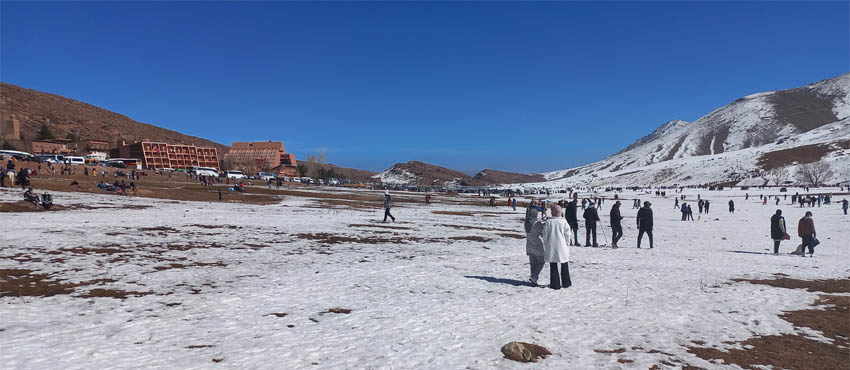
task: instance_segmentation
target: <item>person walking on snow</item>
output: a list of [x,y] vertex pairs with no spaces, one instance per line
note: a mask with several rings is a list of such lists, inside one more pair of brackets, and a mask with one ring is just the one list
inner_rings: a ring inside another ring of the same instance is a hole
[[844,215],[847,215],[848,213],[848,205],[850,202],[845,198],[844,198],[841,203],[842,203],[842,207]]
[[620,211],[620,207],[621,203],[617,200],[612,207],[610,213],[610,222],[612,230],[612,248],[618,248],[617,242],[623,236],[623,231],[621,223],[622,218]]
[[802,243],[801,256],[805,257],[805,248],[808,247],[810,256],[813,257],[814,247],[818,244],[816,241],[816,233],[811,211],[807,211],[804,217],[799,220],[798,227],[798,234],[802,239]]
[[577,209],[577,200],[574,198],[573,200],[567,203],[566,207],[565,218],[573,233],[572,241],[570,245],[579,246],[577,232],[578,232]]
[[568,242],[571,242],[570,228],[565,219],[561,214],[562,210],[559,206],[553,205],[551,210],[553,215],[545,222],[542,235],[544,250],[544,261],[550,264],[550,288],[554,289],[567,288],[571,286],[571,280],[569,272],[569,252]]
[[687,206],[687,219],[692,221],[694,220],[693,215],[692,209],[689,203]]
[[641,248],[640,247],[641,240],[644,233],[648,235],[650,243],[650,249],[654,248],[653,247],[653,236],[652,232],[653,228],[653,214],[651,208],[651,202],[645,201],[643,207],[638,211],[636,219],[638,230],[639,230],[637,242],[637,248]]
[[704,205],[704,210],[707,215],[709,212],[710,205],[710,201],[709,200],[705,200]]
[[592,245],[594,247],[598,247],[597,241],[597,237],[596,222],[600,220],[597,210],[593,201],[588,202],[588,207],[583,214],[583,217],[585,221],[586,233],[586,242],[585,247],[591,246],[591,233],[593,242]]
[[780,244],[782,240],[790,239],[789,238],[786,231],[786,225],[784,217],[783,218],[781,210],[777,210],[775,214],[770,218],[771,237],[774,242],[774,254],[778,254]]
[[700,199],[698,202],[698,210],[701,215],[703,212],[704,205],[704,201]]
[[729,206],[729,213],[734,214],[735,208],[734,201],[732,200],[730,200],[728,204]]
[[674,207],[672,208],[676,209],[679,209],[679,198],[677,197],[678,198],[674,198]]
[[537,219],[538,213],[536,209],[530,208],[526,215],[524,226],[527,237],[526,244],[526,252],[529,258],[531,274],[529,281],[534,286],[538,286],[538,281],[539,275],[544,266],[544,251],[542,233],[545,224]]
[[385,210],[384,216],[383,223],[387,223],[387,217],[390,217],[392,220],[392,222],[395,222],[395,218],[391,215],[390,210],[392,206],[392,200],[388,190],[385,190],[384,197],[383,205]]
[[686,221],[687,220],[688,204],[683,202],[681,206],[681,210],[680,210],[682,214],[681,220],[684,221]]

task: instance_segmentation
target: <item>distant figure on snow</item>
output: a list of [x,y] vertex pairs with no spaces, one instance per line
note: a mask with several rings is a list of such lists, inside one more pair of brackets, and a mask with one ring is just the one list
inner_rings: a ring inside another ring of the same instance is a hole
[[799,220],[798,227],[798,234],[802,239],[802,243],[801,256],[805,257],[805,250],[808,246],[810,256],[813,256],[814,248],[818,243],[816,237],[816,233],[811,211],[807,211],[804,217]]
[[600,220],[597,210],[593,201],[588,202],[588,208],[584,210],[583,217],[585,221],[586,233],[586,242],[585,247],[591,247],[591,234],[592,236],[592,247],[598,247],[597,241],[597,237],[596,222]]
[[550,264],[550,288],[555,289],[566,288],[571,286],[571,281],[568,264],[569,260],[569,248],[567,244],[571,237],[570,234],[569,226],[561,214],[561,208],[555,204],[552,207],[552,217],[545,222],[542,234],[544,249],[544,261]]
[[539,275],[544,266],[544,251],[542,233],[545,224],[537,219],[538,215],[537,209],[529,208],[525,219],[524,226],[527,237],[526,246],[526,252],[529,258],[531,275],[529,280],[532,286],[537,286]]
[[610,213],[610,222],[612,230],[612,248],[618,248],[617,242],[623,236],[623,231],[621,223],[622,218],[620,211],[620,201],[616,201],[612,207]]
[[395,218],[391,215],[390,210],[392,206],[392,200],[388,190],[385,190],[384,197],[383,205],[385,210],[383,222],[386,223],[387,221],[387,217],[390,217],[392,220],[392,222],[395,222]]
[[847,215],[848,213],[848,205],[850,202],[845,198],[844,198],[841,203],[842,203],[842,207],[844,215]]
[[735,208],[734,201],[732,200],[730,200],[728,204],[729,206],[729,213],[734,214]]
[[648,235],[650,243],[650,249],[654,248],[653,247],[653,236],[652,232],[653,226],[653,214],[651,208],[651,202],[646,201],[641,209],[637,213],[636,221],[639,232],[637,242],[637,248],[641,248],[640,247],[641,240],[644,233]]
[[573,200],[567,203],[566,207],[565,218],[573,233],[573,237],[570,245],[579,246],[577,232],[578,228],[577,213],[577,200],[574,198]]
[[709,200],[705,200],[704,206],[704,210],[707,215],[709,212],[710,205],[710,201]]
[[774,242],[774,254],[778,254],[780,244],[782,240],[786,240],[791,238],[787,235],[786,228],[785,220],[782,216],[782,210],[777,210],[775,214],[771,218],[770,224],[771,232],[771,237]]

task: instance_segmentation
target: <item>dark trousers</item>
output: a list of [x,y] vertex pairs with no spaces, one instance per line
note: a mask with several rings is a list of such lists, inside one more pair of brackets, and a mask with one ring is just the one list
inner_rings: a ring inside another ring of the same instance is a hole
[[682,217],[681,219],[682,221],[686,221],[687,219],[687,213],[685,212],[682,213]]
[[388,216],[389,217],[391,218],[393,222],[395,222],[395,218],[390,214],[390,208],[385,208],[385,212],[383,222],[386,222]]
[[616,225],[612,225],[612,243],[615,244],[617,243],[619,239],[623,236],[622,226],[618,224],[614,224]]
[[595,223],[593,224],[586,224],[586,242],[585,246],[590,246],[591,236],[592,235],[593,244],[591,245],[596,246],[597,246],[597,238],[596,227]]
[[802,238],[802,253],[805,254],[805,250],[807,246],[808,247],[809,253],[813,255],[814,249],[814,237],[811,233],[807,235],[803,235]]
[[774,254],[778,254],[779,248],[781,241],[779,240],[774,240]]
[[550,263],[550,288],[554,289],[567,288],[571,286],[571,279],[570,279],[568,263],[560,263],[560,274],[558,267],[559,263]]
[[637,242],[637,248],[640,248],[641,240],[643,236],[645,232],[648,236],[650,244],[650,248],[653,248],[653,237],[652,230],[650,230],[640,229],[639,232]]

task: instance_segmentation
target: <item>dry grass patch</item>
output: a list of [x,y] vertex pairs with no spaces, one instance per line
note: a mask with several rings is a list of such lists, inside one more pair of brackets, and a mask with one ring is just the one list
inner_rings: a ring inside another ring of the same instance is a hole
[[408,230],[412,229],[410,227],[398,226],[387,225],[377,224],[350,224],[349,227],[357,227],[378,228],[392,229],[403,230]]
[[483,242],[488,242],[492,240],[490,239],[485,237],[477,236],[453,236],[455,237],[450,237],[447,239],[454,240],[462,240],[466,241]]
[[67,282],[59,280],[50,279],[48,274],[35,273],[33,270],[25,269],[0,269],[0,297],[7,296],[17,296],[21,297],[28,296],[47,297],[73,293],[77,287],[115,282],[115,280],[109,279],[99,279],[74,283]]
[[793,279],[793,278],[780,277],[776,279],[731,279],[735,282],[746,282],[754,284],[768,285],[774,287],[793,289],[805,289],[811,292],[836,293],[850,293],[850,278],[842,279],[806,280]]
[[320,314],[332,313],[339,314],[349,314],[353,311],[351,309],[339,308],[332,308],[326,311],[320,312]]
[[153,292],[124,291],[116,289],[109,289],[96,288],[76,297],[83,298],[91,298],[104,297],[121,299],[125,299],[130,296],[137,297],[153,294]]

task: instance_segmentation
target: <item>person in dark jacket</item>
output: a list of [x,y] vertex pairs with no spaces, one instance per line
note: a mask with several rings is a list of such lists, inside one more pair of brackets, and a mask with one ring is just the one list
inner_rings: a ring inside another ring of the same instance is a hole
[[802,239],[802,251],[801,256],[805,257],[805,250],[808,246],[810,256],[813,256],[814,251],[816,236],[815,226],[812,217],[812,212],[807,211],[804,217],[799,220],[798,227],[798,234]]
[[735,208],[734,201],[732,200],[730,200],[728,204],[729,206],[729,213],[734,214]]
[[681,219],[682,221],[686,221],[687,219],[688,207],[687,203],[682,203],[681,207],[681,211],[680,209],[682,215]]
[[710,202],[709,200],[705,200],[704,205],[704,210],[707,215],[709,212],[710,206]]
[[844,215],[847,215],[848,213],[848,204],[850,204],[846,198],[841,202]]
[[694,220],[693,216],[693,212],[691,207],[689,203],[687,206],[687,219],[692,221]]
[[572,230],[574,234],[573,239],[575,243],[571,245],[579,246],[581,244],[577,241],[579,240],[577,234],[578,230],[577,211],[577,201],[574,197],[573,200],[567,203],[566,208],[565,217],[569,226]]
[[639,230],[637,244],[637,248],[641,248],[640,247],[641,240],[644,233],[648,235],[650,243],[650,249],[654,248],[653,247],[653,236],[652,232],[653,226],[653,214],[651,208],[651,202],[645,201],[643,207],[638,211],[636,219],[638,230]]
[[617,242],[623,236],[623,231],[621,223],[622,218],[620,211],[620,207],[621,203],[617,200],[612,207],[610,213],[610,222],[612,230],[612,248],[618,248]]
[[596,224],[600,219],[593,200],[588,203],[588,208],[586,208],[583,214],[583,217],[585,221],[586,235],[586,242],[585,247],[591,246],[591,234],[592,236],[592,247],[598,247],[597,240],[597,235]]
[[771,237],[774,242],[774,254],[778,254],[779,248],[781,241],[785,239],[787,234],[786,229],[786,225],[784,217],[781,216],[783,211],[777,210],[775,214],[771,218]]
[[703,213],[704,203],[704,202],[701,198],[698,202],[698,210],[701,215]]
[[385,211],[383,222],[386,223],[388,217],[392,218],[392,222],[395,222],[395,218],[391,215],[390,210],[392,206],[392,200],[388,190],[384,192],[384,200],[383,204]]

